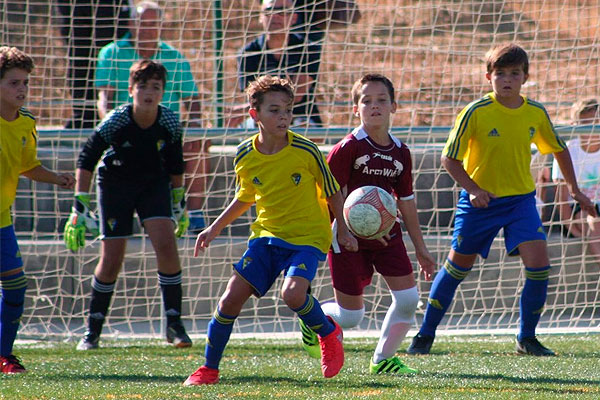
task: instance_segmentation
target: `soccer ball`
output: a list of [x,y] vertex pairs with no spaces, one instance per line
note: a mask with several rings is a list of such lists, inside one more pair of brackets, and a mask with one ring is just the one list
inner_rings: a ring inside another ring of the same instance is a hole
[[344,218],[350,230],[358,237],[365,239],[377,239],[382,237],[389,233],[395,223],[397,210],[396,202],[393,196],[382,188],[375,186],[363,186],[353,191],[346,199],[344,205]]

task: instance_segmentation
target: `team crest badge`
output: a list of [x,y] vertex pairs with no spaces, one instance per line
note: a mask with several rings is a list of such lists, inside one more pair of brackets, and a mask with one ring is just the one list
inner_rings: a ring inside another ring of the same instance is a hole
[[163,140],[158,140],[157,143],[157,150],[160,151],[164,148],[165,145],[165,141]]
[[457,245],[460,247],[462,243],[463,239],[464,238],[460,235],[458,235],[456,241],[457,239]]
[[22,139],[22,147],[25,147],[26,145],[26,141],[27,143],[26,137],[23,136]]
[[536,131],[534,127],[529,127],[529,135],[530,139],[535,135]]
[[253,261],[251,257],[245,257],[242,262],[242,269],[244,269]]
[[116,220],[113,218],[111,218],[107,220],[107,224],[112,232],[114,229],[116,225]]
[[293,182],[296,186],[298,186],[301,180],[301,174],[299,173],[293,173],[291,176],[291,178]]

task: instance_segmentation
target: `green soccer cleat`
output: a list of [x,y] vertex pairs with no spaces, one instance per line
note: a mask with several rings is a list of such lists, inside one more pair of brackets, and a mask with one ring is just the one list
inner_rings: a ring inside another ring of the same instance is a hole
[[315,332],[311,329],[300,319],[298,319],[302,336],[302,346],[311,358],[321,359],[321,351],[318,336]]
[[408,375],[412,375],[418,373],[418,371],[405,365],[398,357],[394,356],[383,360],[375,365],[372,359],[370,361],[370,365],[369,369],[371,374],[385,374]]

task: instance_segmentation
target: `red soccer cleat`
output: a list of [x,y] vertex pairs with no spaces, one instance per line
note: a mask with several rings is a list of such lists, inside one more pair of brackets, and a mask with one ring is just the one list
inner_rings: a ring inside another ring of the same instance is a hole
[[0,356],[0,373],[10,374],[25,373],[26,370],[17,357],[13,355],[5,356]]
[[219,382],[219,370],[211,368],[204,366],[202,366],[186,379],[186,381],[182,384],[185,386],[191,386],[202,385],[215,384]]
[[321,365],[323,376],[326,378],[331,378],[338,374],[344,363],[344,351],[342,342],[343,338],[343,333],[340,326],[330,317],[326,317],[333,323],[335,327],[334,331],[324,337],[319,336],[319,340],[321,349]]

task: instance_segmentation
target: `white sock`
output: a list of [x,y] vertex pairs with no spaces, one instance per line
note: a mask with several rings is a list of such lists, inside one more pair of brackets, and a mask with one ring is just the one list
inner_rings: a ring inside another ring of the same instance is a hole
[[335,320],[339,324],[342,329],[347,329],[352,328],[359,325],[363,317],[365,312],[365,308],[360,309],[356,310],[351,310],[345,309],[340,306],[335,302],[329,302],[321,305],[321,307],[325,315],[329,316]]
[[382,327],[380,338],[373,356],[373,362],[376,364],[383,360],[394,356],[399,346],[412,325],[419,298],[416,286],[409,289],[396,291],[390,291],[393,300],[386,314]]

